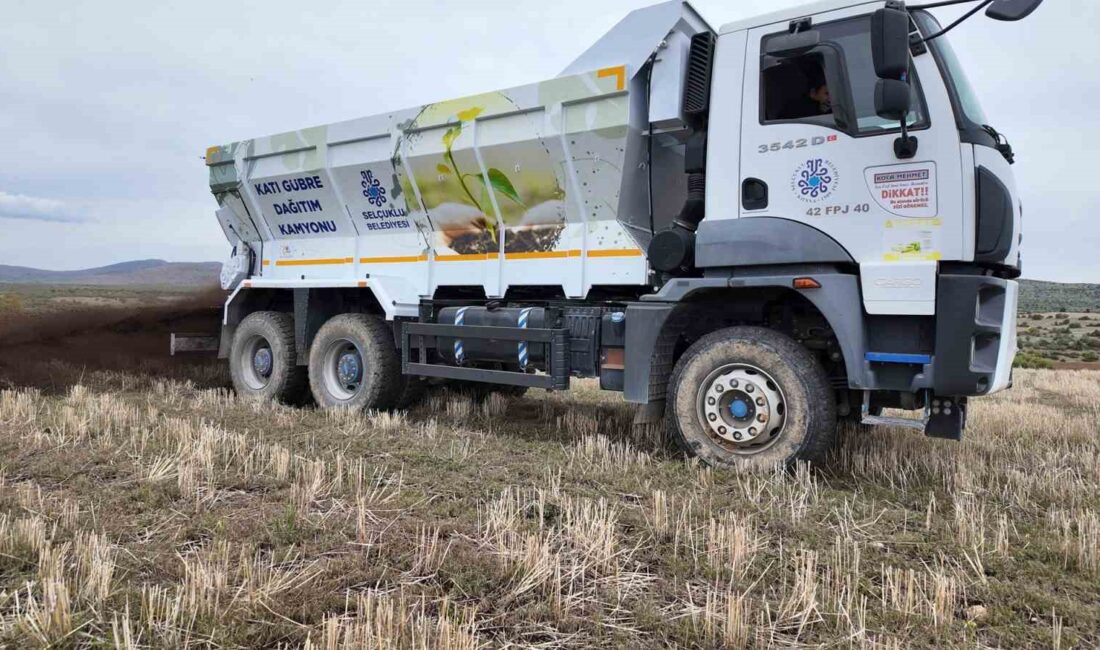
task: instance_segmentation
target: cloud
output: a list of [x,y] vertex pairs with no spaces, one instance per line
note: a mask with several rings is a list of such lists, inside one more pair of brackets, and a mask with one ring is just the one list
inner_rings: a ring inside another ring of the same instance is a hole
[[65,203],[57,200],[9,193],[0,190],[0,218],[54,222],[76,222],[84,220],[71,213]]

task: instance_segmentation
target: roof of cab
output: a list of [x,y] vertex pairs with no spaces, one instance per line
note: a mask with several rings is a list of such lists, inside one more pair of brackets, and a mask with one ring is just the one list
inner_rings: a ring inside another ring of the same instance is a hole
[[883,5],[882,0],[819,0],[766,14],[750,17],[724,24],[720,29],[720,34],[781,22],[785,22],[806,16],[862,5],[876,4]]

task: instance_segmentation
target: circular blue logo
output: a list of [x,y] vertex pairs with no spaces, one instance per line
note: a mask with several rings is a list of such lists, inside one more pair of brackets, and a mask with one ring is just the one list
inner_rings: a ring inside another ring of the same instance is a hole
[[835,166],[828,160],[821,158],[816,158],[808,160],[798,167],[792,177],[791,184],[792,190],[800,200],[807,202],[815,202],[825,199],[833,192],[838,182],[838,174]]
[[368,170],[366,171],[361,171],[361,175],[362,179],[361,184],[363,196],[367,198],[368,202],[373,205],[379,207],[383,205],[387,200],[385,188],[381,186],[380,181],[374,177],[372,171]]

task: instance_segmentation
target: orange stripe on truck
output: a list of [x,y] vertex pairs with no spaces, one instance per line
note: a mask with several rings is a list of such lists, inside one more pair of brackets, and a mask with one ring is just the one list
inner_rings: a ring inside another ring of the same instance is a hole
[[637,257],[643,255],[639,249],[599,249],[597,250],[589,250],[586,255],[593,258],[610,257]]
[[359,262],[364,264],[373,263],[403,263],[425,261],[428,259],[427,255],[417,255],[415,256],[394,256],[366,257],[360,258]]
[[602,78],[612,76],[616,77],[616,89],[620,91],[625,89],[625,66],[617,66],[615,67],[604,68],[597,71],[597,77]]
[[436,261],[472,261],[489,259],[488,254],[457,254],[455,255],[439,255],[435,257]]
[[277,260],[275,263],[276,266],[300,266],[323,265],[331,265],[348,264],[353,263],[354,258],[330,258],[308,259],[295,259]]
[[526,252],[514,252],[505,254],[505,258],[511,260],[534,259],[550,259],[557,258],[580,257],[580,250],[562,250],[560,251]]

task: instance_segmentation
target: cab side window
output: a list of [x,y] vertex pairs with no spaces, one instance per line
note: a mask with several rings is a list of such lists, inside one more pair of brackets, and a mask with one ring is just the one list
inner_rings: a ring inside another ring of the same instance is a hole
[[832,114],[831,100],[825,76],[824,63],[821,56],[813,54],[787,59],[763,70],[762,84],[763,88],[765,120],[771,121],[782,120],[798,120]]
[[[873,134],[898,129],[897,122],[881,118],[876,114],[874,96],[876,81],[871,50],[870,17],[866,15],[812,26],[820,35],[820,44],[805,54],[787,57],[761,56],[761,99],[760,118],[762,122],[801,122],[837,128],[855,135]],[[911,110],[909,117],[910,128],[919,129],[928,126],[920,84],[914,72],[911,81]],[[761,52],[766,52],[768,40],[785,32],[763,36]]]

